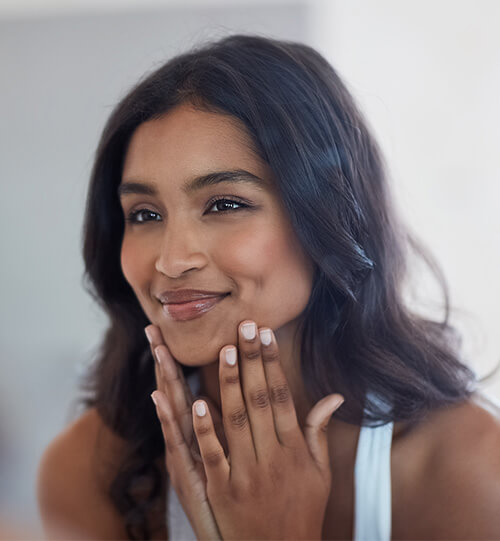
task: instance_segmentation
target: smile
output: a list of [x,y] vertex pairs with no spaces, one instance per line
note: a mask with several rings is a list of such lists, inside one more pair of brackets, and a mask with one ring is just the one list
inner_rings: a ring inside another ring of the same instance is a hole
[[172,303],[163,305],[163,311],[168,318],[177,321],[185,321],[195,319],[200,317],[213,308],[226,297],[230,294],[228,294],[191,301],[183,303]]

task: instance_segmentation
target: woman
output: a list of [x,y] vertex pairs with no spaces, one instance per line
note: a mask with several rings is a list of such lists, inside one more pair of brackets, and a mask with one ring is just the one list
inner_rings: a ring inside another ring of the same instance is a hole
[[46,525],[57,519],[86,537],[152,539],[176,538],[271,539],[281,538],[332,539],[490,539],[500,535],[500,431],[497,414],[477,391],[475,375],[461,362],[457,337],[448,323],[447,291],[444,322],[430,321],[412,312],[403,301],[406,247],[418,248],[396,217],[388,191],[380,152],[347,90],[332,67],[309,46],[237,34],[175,58],[142,80],[117,106],[106,124],[96,156],[86,207],[84,255],[91,292],[109,316],[110,324],[88,384],[87,412],[52,443],[41,462],[38,485],[41,510]]

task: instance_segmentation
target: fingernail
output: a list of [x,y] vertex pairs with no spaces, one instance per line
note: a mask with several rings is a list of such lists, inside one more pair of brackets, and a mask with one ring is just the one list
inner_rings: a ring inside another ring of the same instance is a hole
[[233,366],[236,364],[236,348],[228,348],[225,353],[226,361],[228,365]]
[[154,401],[155,406],[158,406],[158,403],[156,399],[155,398],[154,393],[152,393],[151,396],[153,403]]
[[157,346],[154,350],[156,359],[159,365],[160,364],[160,358],[159,351],[161,351],[160,346]]
[[335,411],[343,404],[345,400],[344,397],[341,397],[335,404]]
[[270,345],[272,340],[271,331],[270,329],[259,330],[260,339],[263,345]]
[[204,402],[200,401],[198,401],[195,405],[195,410],[197,415],[200,416],[200,417],[205,415],[206,413],[206,407]]
[[247,323],[242,326],[242,332],[244,336],[247,340],[252,340],[255,338],[256,334],[256,328],[255,323]]
[[147,326],[144,330],[145,333],[148,340],[151,345],[153,341],[153,339],[150,330]]

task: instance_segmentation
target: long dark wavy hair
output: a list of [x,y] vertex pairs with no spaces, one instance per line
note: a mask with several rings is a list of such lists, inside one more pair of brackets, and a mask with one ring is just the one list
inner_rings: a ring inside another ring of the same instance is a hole
[[[157,525],[151,525],[147,515],[166,493],[167,471],[157,465],[165,453],[163,437],[150,394],[156,387],[153,361],[143,328],[150,323],[121,271],[120,256],[124,218],[117,193],[127,146],[135,129],[143,122],[157,118],[186,101],[201,109],[234,117],[245,125],[259,155],[270,167],[296,235],[315,266],[313,289],[300,323],[302,374],[311,402],[336,391],[345,396],[345,403],[335,417],[347,423],[373,425],[394,421],[417,422],[432,410],[466,400],[475,389],[478,378],[460,359],[460,338],[449,323],[448,291],[438,267],[399,221],[391,202],[382,156],[363,118],[338,74],[319,53],[307,45],[250,35],[232,35],[177,56],[143,78],[116,106],[105,125],[96,154],[88,192],[83,237],[86,288],[109,317],[109,326],[81,389],[86,390],[85,407],[95,407],[104,423],[126,442],[127,453],[110,488],[110,497],[121,514],[130,539],[149,539]],[[409,249],[423,257],[435,274],[443,289],[444,319],[436,322],[414,312],[402,298],[407,274]],[[140,487],[148,487],[142,497],[133,496]],[[183,367],[186,377],[197,368]]]

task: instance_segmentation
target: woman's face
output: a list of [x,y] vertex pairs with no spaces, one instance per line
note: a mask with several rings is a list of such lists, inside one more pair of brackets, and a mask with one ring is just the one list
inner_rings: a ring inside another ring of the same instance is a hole
[[[274,187],[271,170],[252,152],[250,139],[237,120],[225,115],[200,111],[184,103],[162,117],[141,124],[133,134],[125,159],[119,196],[125,217],[136,221],[126,221],[121,253],[121,264],[123,272],[151,323],[158,326],[173,356],[184,365],[199,366],[217,361],[220,349],[227,344],[237,344],[237,327],[242,320],[251,319],[259,326],[269,326],[275,331],[278,341],[295,326],[309,299],[312,287],[313,265],[301,248]],[[175,319],[158,298],[165,290],[196,289],[228,294],[208,311],[191,319]],[[210,184],[199,182],[197,187],[185,188],[196,179],[227,171],[224,181]]]

